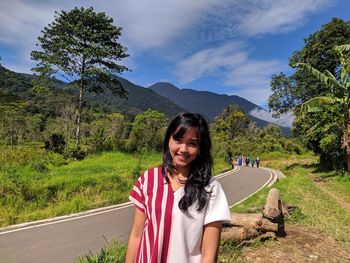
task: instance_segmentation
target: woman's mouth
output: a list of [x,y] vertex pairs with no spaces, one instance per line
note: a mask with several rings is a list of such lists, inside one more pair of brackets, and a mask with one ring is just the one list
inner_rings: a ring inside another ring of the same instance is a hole
[[188,157],[189,156],[185,155],[178,154],[176,155],[179,160],[182,161],[186,161]]

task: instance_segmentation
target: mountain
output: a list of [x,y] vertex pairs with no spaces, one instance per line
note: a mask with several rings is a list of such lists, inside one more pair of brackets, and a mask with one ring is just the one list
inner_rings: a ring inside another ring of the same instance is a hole
[[120,77],[116,77],[121,83],[123,87],[128,93],[127,98],[120,98],[114,95],[108,90],[101,94],[97,95],[91,93],[86,96],[91,100],[98,102],[98,103],[108,107],[112,111],[116,111],[126,113],[134,113],[143,112],[150,108],[151,108],[164,113],[169,117],[173,117],[180,112],[184,112],[184,109],[180,107],[170,100],[149,89],[136,85],[129,81],[125,79]]
[[[170,100],[181,107],[189,111],[193,112],[197,112],[205,116],[210,120],[212,120],[222,112],[224,108],[231,104],[235,104],[239,106],[242,110],[248,114],[251,120],[255,122],[257,126],[262,127],[266,126],[269,122],[255,117],[250,114],[253,111],[267,111],[255,104],[241,97],[234,95],[222,95],[211,92],[205,91],[199,91],[188,89],[180,89],[173,85],[169,83],[163,82],[159,82],[147,88],[154,91],[160,95]],[[290,128],[280,126],[282,130],[282,133],[286,135],[290,134]]]
[[[126,98],[121,98],[112,94],[108,89],[104,92],[97,95],[93,93],[86,93],[85,101],[90,105],[95,105],[113,112],[119,112],[137,114],[135,113],[143,112],[150,108],[151,108],[164,113],[170,118],[185,110],[166,98],[149,89],[136,85],[123,78],[117,77],[128,94]],[[24,101],[28,102],[31,108],[30,111],[34,112],[39,111],[44,107],[46,109],[45,112],[49,112],[51,115],[60,108],[65,101],[70,100],[75,101],[77,92],[67,88],[67,84],[61,81],[56,82],[54,83],[55,89],[53,98],[48,98],[49,96],[33,94],[31,91],[32,85],[31,81],[34,75],[13,72],[0,65],[0,92],[13,94],[18,96]]]

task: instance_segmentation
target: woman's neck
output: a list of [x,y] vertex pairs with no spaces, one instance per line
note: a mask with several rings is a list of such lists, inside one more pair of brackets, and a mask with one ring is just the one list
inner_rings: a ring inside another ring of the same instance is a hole
[[187,178],[189,174],[190,168],[188,167],[184,167],[178,168],[177,166],[176,171],[174,174],[174,175],[179,177],[179,179],[187,179]]

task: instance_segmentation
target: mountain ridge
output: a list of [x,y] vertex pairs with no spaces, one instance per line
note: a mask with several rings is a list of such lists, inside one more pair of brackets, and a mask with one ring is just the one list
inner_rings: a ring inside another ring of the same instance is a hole
[[[181,107],[189,111],[197,112],[212,120],[222,112],[225,107],[232,104],[238,105],[249,117],[253,121],[260,127],[263,127],[270,123],[270,122],[257,118],[249,113],[252,111],[257,110],[267,111],[259,106],[237,95],[218,94],[210,91],[199,91],[191,89],[181,89],[170,83],[166,82],[158,82],[148,87],[148,88],[154,91],[160,95],[169,99]],[[286,135],[290,135],[290,128],[277,125],[282,128],[282,133]]]

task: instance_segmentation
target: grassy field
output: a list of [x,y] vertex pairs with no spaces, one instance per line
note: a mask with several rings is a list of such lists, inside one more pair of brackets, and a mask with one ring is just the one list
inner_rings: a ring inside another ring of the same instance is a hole
[[[311,155],[296,156],[279,156],[275,154],[268,155],[273,158],[268,160],[263,158],[262,165],[280,170],[286,175],[286,178],[276,183],[273,187],[280,189],[281,199],[289,204],[294,205],[298,207],[289,219],[286,219],[287,224],[295,225],[326,234],[330,236],[350,251],[350,207],[345,206],[350,203],[350,182],[349,175],[338,172],[334,172],[322,173],[317,171],[317,158]],[[237,244],[230,242],[221,243],[220,250],[220,262],[246,262],[239,259],[242,253],[242,249],[237,248]],[[234,212],[247,212],[250,208],[262,206],[265,202],[269,190],[267,187],[231,210]],[[82,262],[89,262],[89,260],[94,259],[92,262],[114,262],[109,260],[101,261],[96,261],[97,258],[108,254],[108,249],[104,249],[95,255],[88,255],[84,258],[79,259]],[[109,250],[116,249],[125,250],[125,246],[109,243]],[[255,247],[259,247],[262,243],[256,243]],[[323,186],[318,185],[319,180]]]
[[[2,149],[0,157],[0,227],[35,220],[68,214],[120,203],[127,201],[130,190],[140,173],[149,168],[161,164],[161,153],[130,154],[118,152],[112,152],[91,156],[81,161],[74,161],[67,163],[60,155],[50,154],[42,150],[24,147],[19,149]],[[216,173],[229,167],[223,160],[216,160],[214,169]]]

